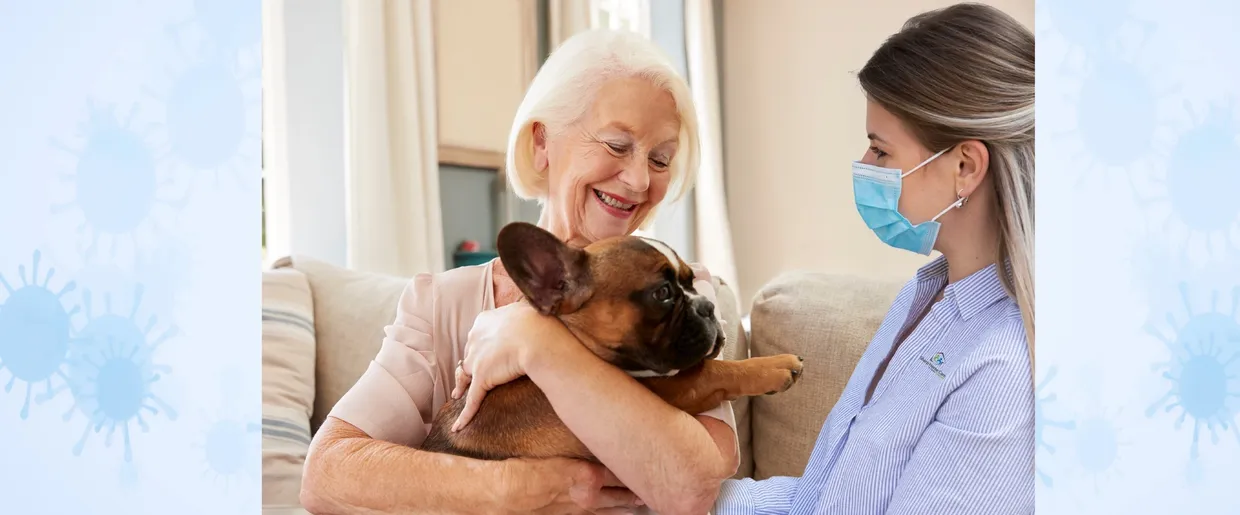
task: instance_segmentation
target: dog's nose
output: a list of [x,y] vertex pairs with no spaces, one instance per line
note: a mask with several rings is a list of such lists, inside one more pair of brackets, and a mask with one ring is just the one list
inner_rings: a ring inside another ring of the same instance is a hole
[[705,300],[702,301],[697,303],[696,306],[696,310],[699,316],[706,318],[714,318],[714,305],[712,302]]

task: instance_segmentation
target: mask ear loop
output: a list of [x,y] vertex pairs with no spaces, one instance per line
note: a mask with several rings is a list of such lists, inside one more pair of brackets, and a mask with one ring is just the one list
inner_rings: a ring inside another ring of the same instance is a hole
[[953,209],[957,209],[962,207],[968,202],[968,197],[962,196],[963,190],[964,189],[960,189],[957,194],[958,199],[957,200],[931,219],[931,221],[935,221],[942,216]]
[[901,180],[934,160],[938,157],[942,155],[952,148],[951,146],[940,151],[916,166],[907,172],[901,174]]

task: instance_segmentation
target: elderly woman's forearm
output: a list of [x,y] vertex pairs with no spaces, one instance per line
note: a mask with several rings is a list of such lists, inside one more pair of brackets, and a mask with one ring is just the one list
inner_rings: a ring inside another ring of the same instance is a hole
[[[532,357],[525,371],[547,396],[557,414],[579,439],[627,486],[656,511],[662,513],[703,513],[712,503],[722,481],[734,473],[735,458],[729,459],[705,425],[686,413],[667,404],[646,388],[614,367],[600,360],[574,340],[553,352],[540,352],[540,357]],[[731,455],[735,444],[729,437],[726,447]]]
[[491,508],[471,484],[488,483],[494,471],[489,463],[422,451],[367,437],[365,433],[346,423],[329,417],[317,434],[307,457],[301,493],[302,505],[315,515],[367,513],[400,513],[414,509],[426,513],[475,513]]

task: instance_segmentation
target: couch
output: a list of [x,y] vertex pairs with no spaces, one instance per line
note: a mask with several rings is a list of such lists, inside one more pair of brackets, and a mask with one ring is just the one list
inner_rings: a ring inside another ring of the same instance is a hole
[[[302,466],[310,439],[334,404],[362,374],[380,346],[384,326],[393,320],[397,301],[409,278],[351,271],[306,257],[282,258],[263,274],[263,512],[268,515],[306,513],[297,505]],[[765,478],[780,475],[799,475],[805,466],[820,427],[842,391],[858,359],[898,291],[901,284],[810,272],[789,272],[769,282],[753,297],[747,318],[731,286],[715,279],[721,312],[727,323],[726,359],[790,353],[805,357],[806,370],[799,384],[785,393],[735,401],[741,461],[736,477]]]

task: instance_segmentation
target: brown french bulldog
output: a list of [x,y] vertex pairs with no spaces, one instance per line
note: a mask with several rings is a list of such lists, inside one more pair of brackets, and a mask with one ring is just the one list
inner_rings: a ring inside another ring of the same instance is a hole
[[[557,316],[584,345],[601,358],[630,374],[671,405],[695,415],[740,397],[779,393],[791,387],[802,375],[802,359],[792,354],[732,361],[715,359],[726,339],[714,314],[714,304],[693,289],[694,272],[665,243],[637,236],[623,236],[596,242],[581,250],[570,247],[545,230],[527,223],[513,223],[502,228],[496,244],[502,263],[529,303],[545,315]],[[421,449],[489,460],[562,457],[598,461],[559,419],[546,397],[530,379],[523,377],[490,390],[470,423],[454,434],[450,429],[465,405],[465,397],[447,402],[438,412]]]

